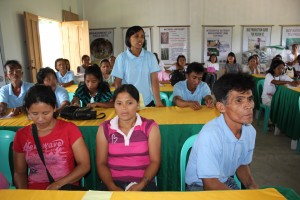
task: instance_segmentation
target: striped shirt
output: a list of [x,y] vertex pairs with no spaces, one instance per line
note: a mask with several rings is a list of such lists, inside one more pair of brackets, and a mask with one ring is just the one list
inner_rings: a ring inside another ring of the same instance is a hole
[[108,164],[113,180],[128,182],[139,182],[144,175],[145,170],[148,166],[150,164],[150,160],[148,144],[148,139],[152,126],[158,126],[153,120],[149,120],[141,117],[137,114],[137,119],[135,124],[133,128],[125,135],[118,127],[118,116],[117,116],[111,120],[106,121],[102,124],[105,136],[107,140],[108,144]]
[[107,83],[101,83],[103,84],[102,87],[99,87],[98,90],[97,94],[93,97],[93,102],[91,102],[92,97],[90,94],[88,89],[85,84],[79,85],[75,92],[74,97],[78,97],[81,101],[82,103],[82,107],[86,107],[88,103],[99,102],[109,102],[112,96],[112,94]]

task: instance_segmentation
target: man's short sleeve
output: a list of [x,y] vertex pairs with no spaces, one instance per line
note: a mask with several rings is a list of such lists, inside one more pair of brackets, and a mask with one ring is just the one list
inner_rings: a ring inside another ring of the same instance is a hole
[[10,85],[5,85],[7,86],[2,86],[4,87],[0,88],[0,102],[4,102],[4,103],[8,104],[8,95],[9,97],[8,86]]

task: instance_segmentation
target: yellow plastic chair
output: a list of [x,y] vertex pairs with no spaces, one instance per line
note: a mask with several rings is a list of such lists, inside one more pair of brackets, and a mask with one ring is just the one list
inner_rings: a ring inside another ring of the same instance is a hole
[[9,148],[13,147],[11,145],[13,141],[15,136],[15,132],[14,131],[4,130],[0,130],[0,157],[2,161],[2,162],[0,166],[0,170],[6,178],[10,184],[10,189],[14,189],[15,188],[13,182],[12,173],[10,165],[10,153],[12,153],[12,149]]
[[[198,134],[197,134],[189,137],[184,143],[181,149],[180,160],[180,190],[182,191],[186,191],[185,178],[186,169],[187,157],[189,151],[192,147],[195,141]],[[241,189],[241,183],[235,173],[234,177],[234,181],[235,180],[239,188]]]
[[268,122],[270,114],[270,106],[263,104],[262,101],[261,97],[263,89],[264,84],[264,80],[259,80],[257,84],[257,93],[259,100],[259,110],[258,115],[257,124],[259,127],[260,116],[263,109],[264,111],[264,116],[263,133],[265,133],[266,135],[268,128]]

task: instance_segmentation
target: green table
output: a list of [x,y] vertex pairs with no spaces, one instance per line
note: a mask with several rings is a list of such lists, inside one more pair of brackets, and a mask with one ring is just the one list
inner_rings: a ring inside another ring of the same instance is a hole
[[300,137],[300,123],[299,125],[300,120],[299,103],[298,103],[300,95],[300,88],[295,89],[295,90],[288,88],[284,86],[278,86],[274,95],[272,99],[270,117],[273,123],[279,128],[281,132],[286,134],[289,137],[294,140],[298,140]]

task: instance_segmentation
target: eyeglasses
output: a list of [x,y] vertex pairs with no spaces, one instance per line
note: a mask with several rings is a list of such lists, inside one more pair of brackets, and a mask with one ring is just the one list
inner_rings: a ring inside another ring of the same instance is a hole
[[13,73],[20,74],[22,71],[22,69],[15,69],[7,71],[8,74],[15,74]]

